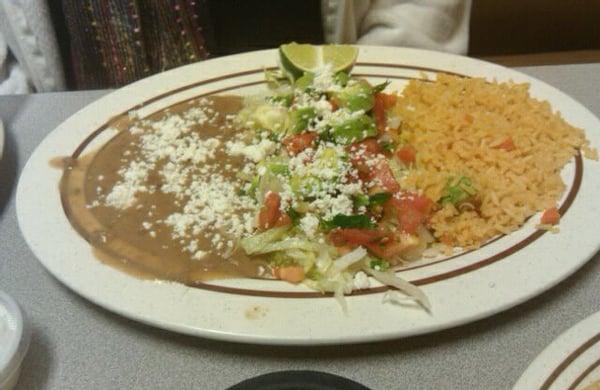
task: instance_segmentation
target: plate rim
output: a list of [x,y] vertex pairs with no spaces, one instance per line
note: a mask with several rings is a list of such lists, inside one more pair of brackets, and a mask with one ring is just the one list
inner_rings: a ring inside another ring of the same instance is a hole
[[[592,348],[597,351],[598,356],[598,360],[587,368],[596,368],[600,362],[600,317],[600,310],[581,320],[562,332],[549,343],[531,362],[521,375],[515,384],[514,390],[529,389],[533,385],[543,390],[548,390],[573,362]],[[586,369],[573,381],[571,386],[577,386],[585,377]],[[567,354],[559,354],[560,349],[568,349]]]

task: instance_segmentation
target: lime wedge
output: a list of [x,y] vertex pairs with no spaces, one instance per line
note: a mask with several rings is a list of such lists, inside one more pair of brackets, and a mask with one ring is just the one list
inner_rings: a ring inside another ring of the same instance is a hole
[[326,65],[331,65],[334,73],[341,71],[349,71],[352,67],[358,55],[358,49],[350,45],[325,45],[319,46],[307,44],[290,43],[280,46],[279,50],[282,69],[289,74],[295,79],[303,75],[304,72],[312,72]]

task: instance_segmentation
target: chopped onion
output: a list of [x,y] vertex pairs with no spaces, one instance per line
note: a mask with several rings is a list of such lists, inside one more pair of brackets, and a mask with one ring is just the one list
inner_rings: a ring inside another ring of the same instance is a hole
[[407,296],[411,297],[423,306],[427,311],[431,311],[431,305],[427,297],[420,288],[402,279],[391,272],[382,272],[367,268],[366,271],[383,284],[394,287],[406,294]]

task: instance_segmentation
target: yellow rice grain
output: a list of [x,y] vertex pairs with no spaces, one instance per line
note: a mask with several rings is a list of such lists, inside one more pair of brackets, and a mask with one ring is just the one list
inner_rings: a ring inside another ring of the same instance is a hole
[[[476,247],[498,234],[507,234],[519,228],[527,218],[539,211],[555,206],[566,188],[560,176],[561,168],[582,149],[587,157],[597,158],[597,152],[589,147],[583,130],[569,125],[557,112],[553,112],[549,102],[536,100],[529,95],[527,84],[493,83],[477,78],[463,78],[441,74],[432,82],[412,80],[399,97],[396,109],[402,121],[399,135],[401,142],[410,144],[417,149],[417,162],[400,184],[405,188],[421,191],[437,203],[449,179],[464,175],[471,179],[481,202],[480,210],[460,212],[449,204],[436,212],[431,219],[431,227],[436,237],[446,243],[467,248]],[[496,147],[510,136],[516,149],[509,151]]]

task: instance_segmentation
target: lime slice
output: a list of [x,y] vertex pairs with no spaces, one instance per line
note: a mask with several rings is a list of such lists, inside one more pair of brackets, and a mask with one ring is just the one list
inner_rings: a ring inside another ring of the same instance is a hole
[[290,43],[280,46],[279,50],[282,69],[289,74],[295,79],[303,75],[304,72],[312,72],[326,65],[331,65],[334,73],[341,71],[349,71],[352,67],[358,55],[358,49],[350,45],[326,45],[318,46],[307,44]]

